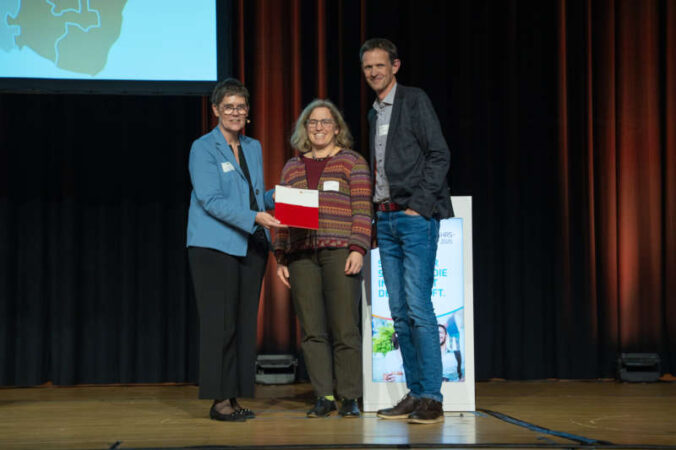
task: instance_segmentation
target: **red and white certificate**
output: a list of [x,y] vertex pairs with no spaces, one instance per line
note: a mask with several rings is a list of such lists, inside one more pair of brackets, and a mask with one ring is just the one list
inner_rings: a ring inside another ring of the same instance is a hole
[[319,221],[318,222],[319,211],[318,207],[319,195],[319,190],[289,188],[291,187],[277,185],[275,188],[275,217],[283,224],[293,227],[312,229],[318,229]]

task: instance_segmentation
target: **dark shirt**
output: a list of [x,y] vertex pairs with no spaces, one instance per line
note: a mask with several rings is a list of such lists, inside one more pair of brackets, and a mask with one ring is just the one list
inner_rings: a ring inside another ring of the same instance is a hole
[[[246,158],[244,157],[242,149],[240,145],[238,145],[239,163],[242,170],[244,174],[249,186],[250,208],[253,211],[259,211],[258,205],[256,199],[254,190],[251,182],[250,173],[246,162]],[[233,153],[234,155],[234,151],[231,146],[229,146]]]
[[306,176],[309,189],[317,189],[323,171],[328,161],[328,158],[316,159],[308,158],[303,155],[303,160],[306,170]]
[[[253,211],[259,211],[259,209],[256,198],[254,190],[252,184],[250,174],[244,154],[240,145],[238,145],[239,162],[241,170],[244,174],[249,186],[249,190],[250,208]],[[267,239],[262,228],[258,224],[254,231],[253,236],[255,240],[262,246],[264,242],[267,246]],[[230,149],[233,150],[231,146],[230,145]]]

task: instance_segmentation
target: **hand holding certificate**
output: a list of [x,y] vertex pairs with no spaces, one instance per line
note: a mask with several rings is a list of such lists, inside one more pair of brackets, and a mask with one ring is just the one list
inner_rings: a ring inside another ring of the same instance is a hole
[[275,189],[275,217],[284,224],[293,227],[312,229],[316,230],[319,226],[318,215],[319,217],[318,202],[318,190],[292,188],[284,186],[277,185]]

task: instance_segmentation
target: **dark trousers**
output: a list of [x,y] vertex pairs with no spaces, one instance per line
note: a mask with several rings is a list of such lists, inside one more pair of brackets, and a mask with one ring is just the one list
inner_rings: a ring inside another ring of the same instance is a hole
[[344,272],[345,264],[349,251],[345,249],[323,249],[315,251],[290,255],[289,269],[291,288],[294,305],[303,332],[302,347],[309,376],[317,396],[333,395],[333,380],[335,375],[336,385],[337,396],[353,399],[362,396],[362,377],[361,336],[358,325],[361,275],[346,276]]
[[194,247],[187,249],[199,315],[200,324],[199,398],[222,399],[237,397],[253,397],[254,391],[257,327],[257,316],[262,280],[266,265],[268,249],[251,238],[249,242],[248,252],[245,257],[232,256],[213,249]]

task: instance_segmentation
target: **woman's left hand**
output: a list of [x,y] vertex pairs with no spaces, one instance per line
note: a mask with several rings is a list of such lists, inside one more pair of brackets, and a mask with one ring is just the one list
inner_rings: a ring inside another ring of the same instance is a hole
[[360,272],[363,264],[363,255],[356,251],[351,251],[348,256],[345,266],[345,275],[352,275],[356,274]]

